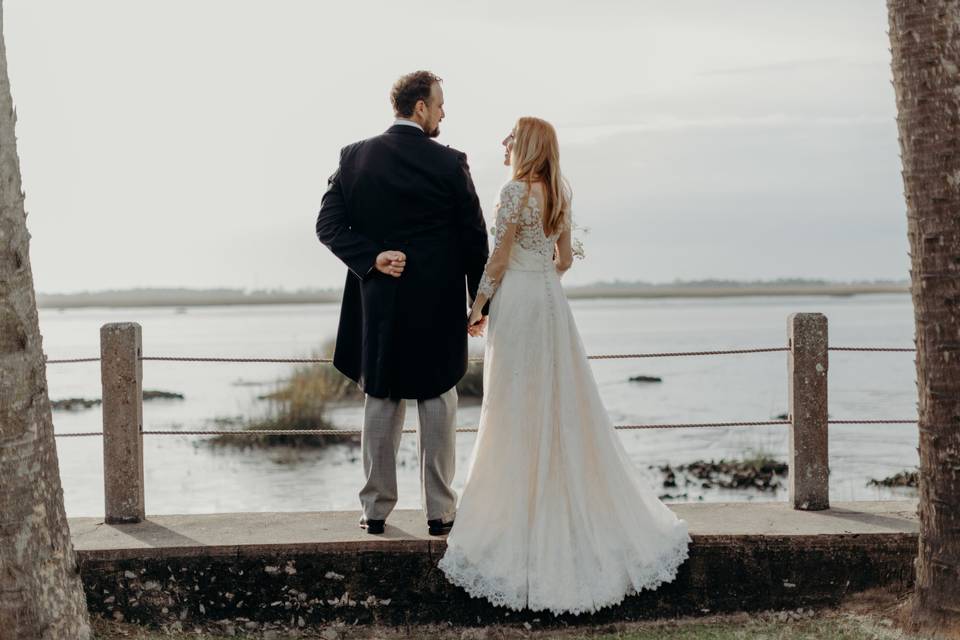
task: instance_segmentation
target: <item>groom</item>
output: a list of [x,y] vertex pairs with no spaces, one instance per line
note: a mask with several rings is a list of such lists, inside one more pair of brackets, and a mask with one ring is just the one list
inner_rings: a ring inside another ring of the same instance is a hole
[[[457,495],[451,487],[455,466],[456,385],[467,369],[467,292],[473,301],[488,255],[487,233],[465,154],[435,142],[444,113],[441,79],[428,71],[418,71],[398,78],[390,93],[396,122],[384,133],[342,148],[338,169],[330,178],[316,222],[316,237],[348,266],[333,365],[361,386],[366,394],[361,450],[366,481],[359,495],[363,513],[361,524],[370,533],[383,533],[386,519],[397,502],[396,458],[400,443],[406,399],[417,399],[419,418],[418,450],[421,478],[421,499],[431,536],[449,532],[455,518]],[[471,335],[483,329],[473,326]]]

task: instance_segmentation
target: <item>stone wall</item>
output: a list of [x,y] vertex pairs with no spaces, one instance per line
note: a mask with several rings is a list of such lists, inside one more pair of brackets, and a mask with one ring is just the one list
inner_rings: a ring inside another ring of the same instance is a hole
[[917,535],[908,533],[790,536],[694,535],[689,557],[674,582],[628,598],[621,604],[591,615],[555,617],[547,613],[513,612],[473,598],[448,583],[435,565],[445,546],[442,540],[334,543],[206,548],[202,554],[178,549],[133,549],[78,552],[89,609],[95,615],[154,625],[229,619],[237,624],[279,622],[292,626],[333,622],[399,624],[449,622],[466,625],[537,619],[540,624],[591,623],[730,611],[815,607],[837,603],[849,594],[875,587],[908,588],[913,582]]

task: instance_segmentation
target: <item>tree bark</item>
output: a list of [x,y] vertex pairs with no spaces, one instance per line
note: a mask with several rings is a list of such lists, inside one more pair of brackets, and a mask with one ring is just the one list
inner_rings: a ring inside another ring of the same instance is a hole
[[955,0],[888,0],[891,51],[911,255],[911,292],[914,306],[919,425],[919,507],[920,529],[915,591],[906,611],[912,624],[946,637],[960,637],[960,3]]
[[28,248],[29,242],[15,135],[15,116],[8,78],[3,25],[2,4],[0,0],[0,639],[85,639],[90,637],[85,599],[70,538],[64,508],[42,348]]

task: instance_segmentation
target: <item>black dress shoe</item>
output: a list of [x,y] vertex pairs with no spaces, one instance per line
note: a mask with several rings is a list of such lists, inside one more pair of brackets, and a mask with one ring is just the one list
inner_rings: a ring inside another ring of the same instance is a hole
[[454,522],[453,520],[445,523],[440,519],[427,520],[428,528],[428,533],[435,536],[448,534],[452,529]]
[[366,529],[368,534],[383,534],[385,529],[385,520],[372,520],[361,519],[360,526]]

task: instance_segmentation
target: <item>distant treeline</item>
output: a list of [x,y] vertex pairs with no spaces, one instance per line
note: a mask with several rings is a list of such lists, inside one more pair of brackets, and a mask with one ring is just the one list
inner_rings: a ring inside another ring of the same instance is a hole
[[[866,293],[905,293],[909,291],[909,281],[886,281],[882,280],[843,282],[814,279],[784,278],[773,280],[742,281],[717,279],[676,281],[669,283],[652,283],[640,281],[624,281],[602,282],[584,286],[567,287],[566,291],[569,298],[632,297],[700,297],[762,295],[847,295]],[[224,305],[285,304],[305,304],[339,302],[341,295],[340,289],[301,289],[293,291],[278,289],[247,290],[226,288],[204,289],[170,288],[138,288],[136,289],[96,291],[65,294],[37,294],[38,306],[47,308],[164,306],[173,307]]]
[[316,289],[289,291],[276,289],[268,290],[251,290],[226,288],[206,289],[164,288],[138,288],[134,289],[95,291],[66,294],[37,294],[38,307],[57,308],[86,307],[189,306],[261,304],[292,304],[338,302],[341,297],[340,289]]

